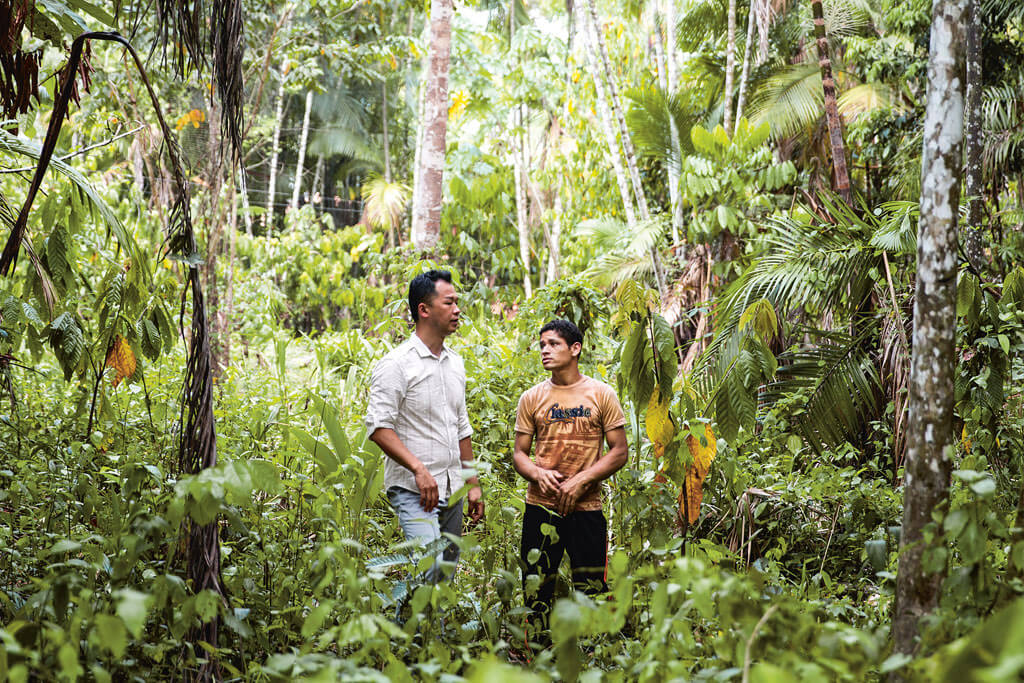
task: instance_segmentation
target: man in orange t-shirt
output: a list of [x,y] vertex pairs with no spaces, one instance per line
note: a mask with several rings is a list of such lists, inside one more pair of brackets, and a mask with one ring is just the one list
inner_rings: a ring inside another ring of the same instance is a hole
[[[553,320],[540,329],[541,362],[552,377],[526,391],[519,399],[515,428],[514,467],[529,483],[523,525],[521,554],[525,600],[541,630],[546,628],[554,593],[555,579],[564,552],[569,554],[574,586],[591,595],[606,592],[607,524],[602,511],[602,481],[621,469],[628,457],[624,413],[612,387],[581,374],[578,367],[583,337],[576,325],[566,320]],[[535,591],[527,588],[528,576],[537,575],[541,580]],[[535,440],[537,456],[531,460],[530,451]],[[545,534],[541,526],[550,525],[555,532]],[[601,455],[605,440],[609,450]]]

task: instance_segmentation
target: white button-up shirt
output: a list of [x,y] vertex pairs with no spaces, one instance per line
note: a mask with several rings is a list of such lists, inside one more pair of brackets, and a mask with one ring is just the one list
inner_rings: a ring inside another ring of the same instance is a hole
[[[368,436],[381,427],[394,430],[401,441],[424,465],[437,482],[440,499],[446,499],[463,485],[462,468],[458,442],[472,434],[465,403],[466,376],[464,363],[459,355],[444,346],[439,356],[434,356],[422,340],[414,333],[409,339],[382,358],[372,373],[369,401],[365,422]],[[396,486],[415,492],[419,492],[413,473],[389,457],[385,457],[385,489]]]

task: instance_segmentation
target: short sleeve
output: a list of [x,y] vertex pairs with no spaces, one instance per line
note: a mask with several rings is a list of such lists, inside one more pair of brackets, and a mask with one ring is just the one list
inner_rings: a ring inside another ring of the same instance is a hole
[[406,385],[404,375],[399,364],[392,357],[385,357],[377,364],[372,373],[369,398],[365,422],[367,435],[371,435],[379,428],[394,429],[400,406],[406,390]]
[[601,410],[603,426],[603,431],[606,433],[614,429],[624,426],[626,421],[622,407],[613,389],[606,386],[601,396]]
[[516,432],[528,434],[532,435],[536,433],[535,429],[533,392],[527,391],[520,398],[517,406],[515,428]]

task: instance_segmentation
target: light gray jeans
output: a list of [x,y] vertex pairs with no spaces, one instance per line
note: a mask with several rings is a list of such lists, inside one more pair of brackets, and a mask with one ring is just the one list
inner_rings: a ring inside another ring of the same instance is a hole
[[[438,505],[432,512],[425,512],[420,503],[420,494],[397,486],[392,486],[387,491],[388,500],[398,516],[400,525],[407,540],[417,540],[424,546],[442,537],[442,533],[447,533],[461,537],[463,518],[462,500],[449,507],[446,499],[440,499]],[[454,564],[458,561],[460,550],[456,544],[449,543],[442,553],[438,553],[432,566],[425,574],[424,579],[431,584],[448,578],[440,564],[443,558],[445,562]]]

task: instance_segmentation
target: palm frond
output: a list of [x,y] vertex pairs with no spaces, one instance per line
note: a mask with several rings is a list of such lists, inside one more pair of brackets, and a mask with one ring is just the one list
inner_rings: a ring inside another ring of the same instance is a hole
[[384,178],[377,176],[369,179],[362,185],[362,190],[367,220],[374,226],[389,229],[397,226],[408,202],[410,190],[406,185],[399,183],[388,183]]
[[707,42],[719,42],[726,33],[728,9],[727,3],[722,0],[691,0],[685,11],[679,14],[676,29],[676,38],[677,44],[682,51],[696,52]]
[[879,226],[871,237],[870,244],[875,247],[897,254],[915,254],[917,245],[917,226],[919,215],[919,202],[896,201],[883,204],[878,209],[880,221]]
[[799,392],[809,395],[796,418],[807,443],[819,454],[827,447],[855,439],[868,420],[878,416],[884,408],[883,394],[875,362],[865,350],[866,342],[878,333],[877,323],[868,327],[855,338],[842,333],[810,329],[804,331],[816,341],[808,348],[782,354],[776,380],[770,384],[762,395],[763,409],[768,410],[779,400]]
[[855,86],[844,91],[838,98],[837,104],[839,111],[848,122],[861,115],[880,109],[886,109],[896,105],[897,112],[904,109],[898,98],[893,97],[892,88],[881,82],[867,82]]
[[820,71],[816,64],[806,63],[787,66],[775,74],[765,79],[764,83],[752,94],[750,108],[750,120],[755,126],[767,122],[771,125],[772,139],[778,140],[794,136],[812,127],[823,114],[823,98]]
[[632,89],[627,95],[631,104],[626,117],[633,143],[641,157],[654,159],[666,167],[680,169],[684,155],[694,152],[689,129],[702,119],[702,112],[697,111],[681,93],[669,94],[657,86]]

